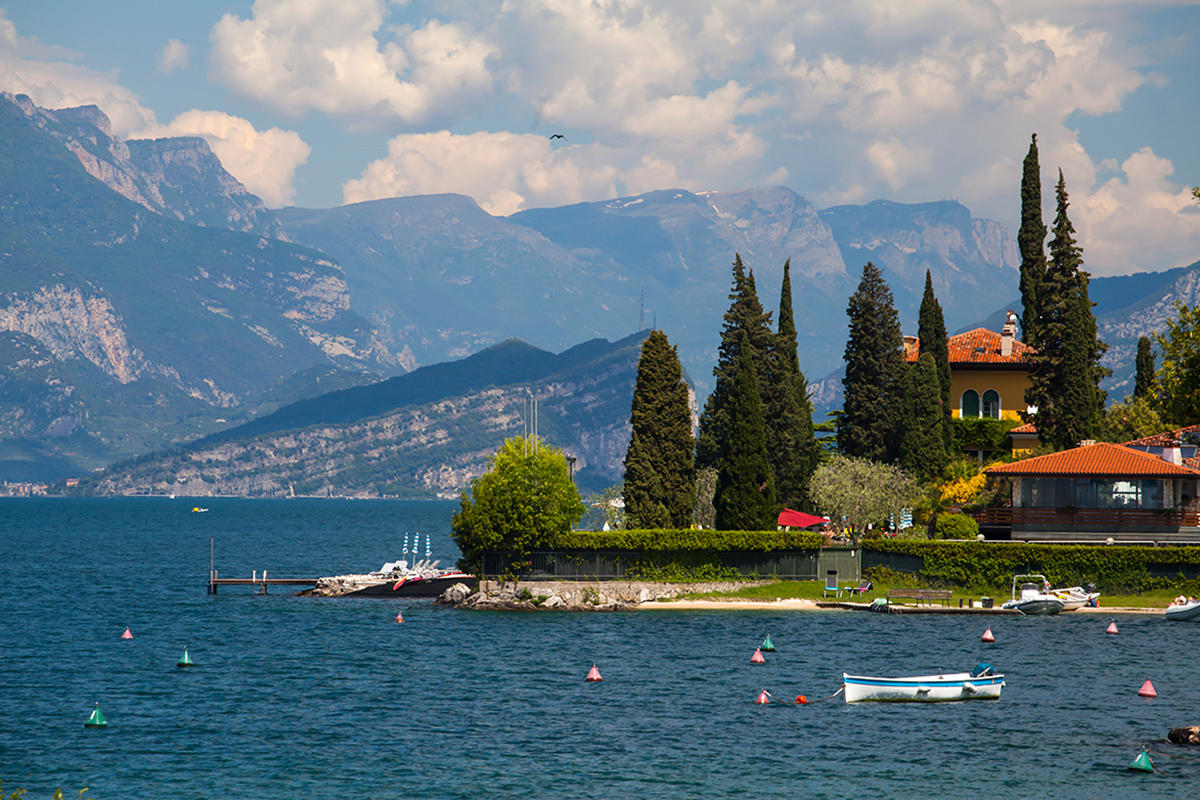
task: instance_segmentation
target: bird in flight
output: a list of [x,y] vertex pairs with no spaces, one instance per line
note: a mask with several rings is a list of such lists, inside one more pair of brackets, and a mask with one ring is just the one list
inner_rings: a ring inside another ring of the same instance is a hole
[[564,135],[560,133],[556,133],[549,136],[549,139],[553,140],[554,139],[565,139]]

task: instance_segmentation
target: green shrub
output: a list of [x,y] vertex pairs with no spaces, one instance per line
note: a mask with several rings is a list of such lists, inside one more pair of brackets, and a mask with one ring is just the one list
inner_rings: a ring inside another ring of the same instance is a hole
[[588,531],[573,531],[556,536],[552,545],[553,549],[572,550],[690,551],[744,551],[767,552],[778,550],[815,550],[821,547],[823,540],[821,534],[805,531],[733,531],[651,529],[646,530]]
[[863,544],[863,548],[882,553],[904,554],[923,558],[920,579],[930,585],[963,587],[972,591],[1009,589],[1014,574],[1041,573],[1056,586],[1095,584],[1105,593],[1128,594],[1190,586],[1200,578],[1200,546],[1171,547],[1027,544],[1021,543],[922,541],[899,539],[886,539]]
[[975,519],[965,514],[958,514],[942,513],[937,516],[935,526],[934,539],[973,539],[979,534],[979,525]]

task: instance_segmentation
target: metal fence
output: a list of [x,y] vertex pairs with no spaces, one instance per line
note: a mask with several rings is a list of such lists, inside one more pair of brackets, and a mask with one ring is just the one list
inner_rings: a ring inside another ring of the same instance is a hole
[[[797,580],[824,580],[827,571],[836,570],[840,581],[857,581],[860,576],[859,562],[862,552],[855,548],[821,550],[708,552],[686,551],[670,552],[656,551],[604,550],[569,551],[541,551],[530,553],[530,566],[517,571],[517,576],[524,580],[610,580],[644,577],[655,570],[675,566],[687,569],[708,566],[735,570],[745,578],[773,578]],[[484,552],[483,559],[483,575],[501,575],[509,572],[509,559],[502,553]]]

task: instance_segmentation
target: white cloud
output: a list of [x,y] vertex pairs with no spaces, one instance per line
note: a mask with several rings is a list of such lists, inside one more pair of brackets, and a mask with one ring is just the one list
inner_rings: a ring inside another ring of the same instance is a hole
[[1124,177],[1113,177],[1080,198],[1071,195],[1072,206],[1068,213],[1077,230],[1079,241],[1085,245],[1084,256],[1087,269],[1098,275],[1124,274],[1133,271],[1179,266],[1194,262],[1200,252],[1200,209],[1196,208],[1189,186],[1176,184],[1169,179],[1175,170],[1170,162],[1157,156],[1150,147],[1143,147],[1119,165]]
[[308,159],[311,149],[296,132],[274,127],[260,132],[247,120],[215,111],[190,110],[179,115],[168,124],[151,127],[138,132],[136,138],[150,138],[193,135],[204,138],[227,171],[240,181],[248,191],[261,197],[268,206],[277,207],[289,204],[294,196],[294,174],[296,169]]
[[256,0],[249,20],[226,13],[211,30],[210,70],[215,79],[240,93],[285,113],[298,115],[310,110],[369,119],[396,117],[409,122],[424,121],[492,88],[486,62],[493,48],[461,26],[430,20],[420,27],[402,27],[394,30],[395,38],[381,43],[379,37],[384,19],[384,4],[379,0]]
[[189,62],[190,48],[178,39],[170,38],[160,54],[158,68],[161,73],[168,74],[176,69],[185,68]]
[[110,118],[114,135],[125,136],[131,131],[156,123],[154,112],[141,105],[135,94],[117,83],[115,75],[97,72],[63,60],[71,55],[60,48],[43,46],[34,39],[19,36],[14,25],[0,8],[0,89],[16,94],[28,94],[40,107],[61,108],[92,104],[98,105]]

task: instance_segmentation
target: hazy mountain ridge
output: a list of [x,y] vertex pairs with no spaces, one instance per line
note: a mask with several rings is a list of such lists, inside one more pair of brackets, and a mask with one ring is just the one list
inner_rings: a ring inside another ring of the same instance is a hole
[[17,108],[38,128],[59,141],[73,154],[88,173],[118,193],[151,211],[196,225],[221,227],[276,238],[286,237],[282,227],[261,201],[225,170],[205,140],[199,137],[181,137],[150,140],[121,140],[112,136],[110,120],[96,105],[50,110],[36,106],[28,96],[0,92],[0,102],[8,102]]
[[[66,438],[45,433],[38,447],[78,461],[81,472],[120,454],[129,454],[212,429],[224,408],[254,403],[300,371],[326,366],[360,373],[396,371],[396,359],[373,338],[373,331],[349,307],[349,295],[340,268],[325,255],[294,245],[219,228],[201,228],[161,216],[127,199],[86,171],[76,151],[85,139],[92,152],[120,151],[117,143],[93,125],[91,139],[74,138],[75,151],[50,129],[60,124],[18,98],[0,97],[0,221],[0,328],[27,336],[58,363],[40,401],[0,395],[0,419],[17,419],[13,411],[24,403],[59,406],[57,381],[73,381],[68,392],[85,403],[73,411],[75,433]],[[76,130],[90,126],[86,108],[67,115]],[[16,422],[0,435],[14,440],[32,432]],[[0,461],[1,477],[17,477],[21,465]]]
[[527,399],[538,400],[537,426],[542,437],[575,458],[575,476],[582,487],[597,489],[619,480],[630,433],[628,415],[644,331],[614,343],[593,340],[556,355],[514,340],[488,349],[460,361],[427,367],[382,383],[333,393],[281,409],[275,415],[162,455],[144,457],[116,467],[81,486],[80,491],[104,494],[150,494],[284,496],[291,494],[365,496],[400,494],[452,495],[482,473],[504,438],[521,433],[532,424]]

